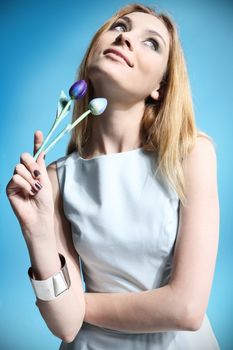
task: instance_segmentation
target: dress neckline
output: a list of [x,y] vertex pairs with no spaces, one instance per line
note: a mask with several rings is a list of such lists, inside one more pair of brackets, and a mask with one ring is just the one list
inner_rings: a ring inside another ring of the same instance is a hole
[[117,152],[108,154],[103,154],[95,156],[91,158],[84,158],[79,155],[78,151],[75,152],[78,158],[79,159],[85,162],[90,162],[97,159],[97,160],[100,159],[104,158],[105,159],[109,158],[122,156],[135,153],[139,153],[143,151],[143,147],[140,147],[138,148],[126,151],[121,152]]

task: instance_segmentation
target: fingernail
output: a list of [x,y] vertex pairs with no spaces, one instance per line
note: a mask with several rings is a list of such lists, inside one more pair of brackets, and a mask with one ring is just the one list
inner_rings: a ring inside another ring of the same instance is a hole
[[31,186],[31,190],[33,194],[36,194],[37,192],[37,190],[36,190],[32,187]]
[[34,172],[34,176],[37,177],[41,174],[40,171],[36,170]]
[[38,189],[41,189],[43,187],[40,183],[36,182],[35,185]]

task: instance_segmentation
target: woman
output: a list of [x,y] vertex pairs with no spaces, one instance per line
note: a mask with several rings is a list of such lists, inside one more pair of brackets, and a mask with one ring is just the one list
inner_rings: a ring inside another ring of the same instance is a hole
[[[212,283],[218,246],[219,212],[215,150],[210,138],[196,129],[191,96],[185,64],[175,25],[168,16],[156,13],[153,9],[139,4],[131,4],[118,11],[95,35],[80,67],[78,78],[88,81],[88,95],[74,106],[73,121],[87,108],[88,101],[95,97],[106,97],[109,104],[101,117],[90,116],[77,126],[73,133],[65,156],[46,167],[42,152],[35,163],[31,154],[23,153],[14,175],[7,186],[7,195],[20,224],[30,254],[31,266],[29,273],[37,298],[36,304],[52,333],[63,340],[60,349],[102,350],[123,349],[220,349],[206,314]],[[34,154],[43,142],[43,134],[39,131],[35,132]],[[86,286],[85,294],[82,287],[81,267]]]

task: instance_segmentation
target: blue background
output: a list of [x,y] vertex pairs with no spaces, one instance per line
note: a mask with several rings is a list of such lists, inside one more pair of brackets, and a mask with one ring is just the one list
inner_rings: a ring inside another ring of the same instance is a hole
[[[0,348],[4,350],[25,350],[58,349],[60,342],[48,329],[35,305],[35,298],[27,274],[30,261],[27,249],[17,220],[6,197],[5,188],[12,175],[15,166],[19,161],[20,153],[33,151],[33,135],[35,130],[40,129],[46,134],[52,124],[61,88],[67,93],[70,86],[74,81],[77,68],[94,33],[113,13],[128,2],[119,0],[103,1],[88,1],[84,2],[68,0],[64,1],[22,1],[1,1],[0,10],[1,57],[0,150],[1,173],[0,184],[0,222],[1,232],[0,239],[1,249],[0,327],[1,333]],[[147,5],[156,5],[159,10],[166,10],[174,17],[179,28],[181,40],[185,53],[189,70],[198,127],[213,137],[217,146],[219,194],[221,210],[220,243],[214,280],[207,313],[222,349],[233,349],[232,315],[233,309],[232,247],[233,239],[232,210],[233,204],[231,151],[232,147],[232,133],[233,71],[232,67],[233,57],[232,37],[233,33],[233,14],[231,1],[168,1],[140,1]],[[47,164],[64,155],[69,136],[67,136],[46,156]]]

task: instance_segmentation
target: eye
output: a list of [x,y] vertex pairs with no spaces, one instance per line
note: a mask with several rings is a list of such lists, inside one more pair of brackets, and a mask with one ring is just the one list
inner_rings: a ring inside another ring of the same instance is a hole
[[124,31],[128,29],[127,28],[125,24],[121,22],[117,22],[113,24],[110,29],[115,29],[119,27],[120,28],[124,28]]
[[159,49],[159,45],[157,41],[155,39],[151,38],[148,39],[144,42],[149,42],[150,44],[151,45],[147,45],[152,48],[156,51]]

